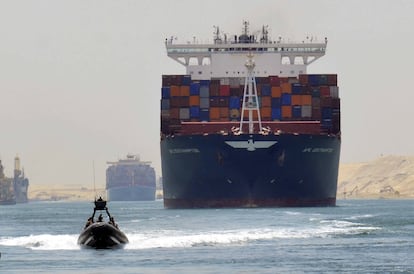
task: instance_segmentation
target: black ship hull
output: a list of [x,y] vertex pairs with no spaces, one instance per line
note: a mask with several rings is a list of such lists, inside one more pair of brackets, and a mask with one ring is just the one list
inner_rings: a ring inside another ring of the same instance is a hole
[[204,135],[168,136],[161,140],[164,206],[168,208],[240,207],[314,206],[334,206],[336,202],[337,181],[340,151],[340,137],[336,136],[301,134],[262,135],[258,134],[230,135],[209,134]]

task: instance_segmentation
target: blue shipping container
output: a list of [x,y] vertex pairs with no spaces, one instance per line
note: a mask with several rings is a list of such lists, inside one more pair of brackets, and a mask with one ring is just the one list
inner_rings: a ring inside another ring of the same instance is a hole
[[191,83],[190,86],[190,95],[199,95],[200,93],[200,84],[197,82],[193,82],[195,83]]
[[162,99],[161,102],[161,110],[169,110],[170,108],[170,100],[168,99]]
[[272,120],[281,120],[281,108],[276,108],[272,107],[271,112],[271,116]]
[[208,121],[210,120],[209,109],[200,109],[199,115],[200,121]]
[[319,75],[308,75],[308,82],[310,86],[319,86]]
[[301,106],[297,105],[294,105],[292,108],[292,116],[295,118],[301,118],[302,109]]
[[327,107],[323,107],[321,110],[321,113],[322,119],[332,119],[332,108]]
[[261,95],[264,96],[271,96],[271,89],[270,84],[263,84],[261,90]]
[[271,101],[271,107],[274,108],[280,108],[281,106],[281,98],[277,97],[278,98],[272,98]]
[[208,86],[208,88],[210,84],[210,80],[200,80],[200,85],[203,86]]
[[298,94],[302,93],[302,85],[298,83],[293,83],[292,86],[292,93],[294,94]]
[[241,105],[241,101],[240,97],[236,96],[232,96],[231,98],[230,96],[229,103],[229,108],[232,109],[239,109]]
[[182,85],[187,86],[189,86],[191,83],[191,76],[189,75],[184,75],[182,79]]
[[196,106],[191,106],[190,109],[190,118],[199,118],[200,114],[200,108]]
[[283,105],[291,105],[291,94],[283,93],[281,98],[282,104]]
[[170,97],[170,87],[163,87],[161,88],[162,94],[162,99],[169,99]]

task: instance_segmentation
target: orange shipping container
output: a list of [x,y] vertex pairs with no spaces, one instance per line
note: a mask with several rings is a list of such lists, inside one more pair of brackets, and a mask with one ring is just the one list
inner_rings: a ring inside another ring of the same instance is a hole
[[271,90],[271,96],[274,98],[281,97],[282,91],[281,87],[272,87]]
[[221,118],[220,117],[220,108],[218,107],[211,107],[210,110],[209,114],[210,116],[210,120],[217,119]]
[[189,102],[190,106],[199,106],[200,104],[200,97],[196,95],[192,95],[194,96],[190,96]]
[[291,105],[302,105],[301,95],[291,95]]
[[269,96],[262,96],[261,99],[261,107],[271,107],[271,97]]
[[291,88],[291,84],[287,82],[288,83],[282,83],[281,85],[282,93],[291,93],[292,89]]
[[190,96],[190,87],[188,86],[180,86],[180,96]]
[[[244,115],[243,119],[245,120],[248,120],[249,118],[249,111],[247,110],[244,111]],[[253,119],[256,120],[258,119],[258,116],[257,111],[252,111],[253,115]]]
[[228,120],[229,115],[229,111],[228,107],[222,107],[218,108],[220,109],[220,118],[227,118]]
[[172,97],[176,97],[180,96],[180,87],[178,86],[170,86],[170,96]]
[[282,118],[291,118],[292,116],[292,107],[290,106],[282,106]]
[[302,105],[312,105],[312,96],[310,95],[301,95],[301,99]]
[[260,109],[261,113],[261,117],[264,118],[271,118],[271,107],[263,107]]

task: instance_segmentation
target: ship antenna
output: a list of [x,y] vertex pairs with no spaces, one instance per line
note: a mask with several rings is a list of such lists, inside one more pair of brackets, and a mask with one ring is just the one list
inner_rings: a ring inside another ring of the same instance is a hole
[[214,43],[217,44],[221,43],[222,40],[220,34],[219,26],[213,26],[214,30],[215,28],[214,35]]
[[[244,92],[243,96],[241,117],[240,124],[240,132],[243,133],[243,124],[247,123],[249,126],[249,134],[254,134],[254,124],[255,123],[253,116],[254,110],[257,114],[257,116],[259,127],[259,132],[262,132],[263,128],[262,127],[260,111],[258,101],[257,90],[255,78],[253,70],[254,70],[255,64],[254,59],[253,61],[253,56],[250,51],[247,57],[249,58],[246,61],[245,65],[247,69],[247,74],[245,79]],[[246,109],[248,112],[248,120],[244,122],[244,115]]]

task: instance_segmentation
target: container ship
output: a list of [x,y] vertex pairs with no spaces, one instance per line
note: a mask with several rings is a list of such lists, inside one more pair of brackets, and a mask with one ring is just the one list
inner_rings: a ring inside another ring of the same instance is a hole
[[14,178],[7,178],[4,173],[4,168],[0,159],[0,204],[6,204],[27,203],[28,201],[28,191],[29,181],[24,174],[24,170],[20,166],[20,159],[17,155],[14,160]]
[[141,161],[138,155],[134,155],[128,154],[127,157],[116,162],[107,162],[108,166],[106,173],[106,187],[108,200],[113,201],[151,201],[155,200],[156,183],[155,172],[151,166],[151,162]]
[[253,207],[306,206],[334,206],[336,202],[337,182],[341,140],[340,119],[340,102],[336,74],[307,74],[306,67],[326,54],[327,38],[322,41],[309,37],[297,43],[283,40],[280,36],[277,40],[271,40],[265,25],[254,35],[249,32],[249,22],[243,22],[241,35],[227,36],[216,26],[212,43],[199,43],[195,40],[185,43],[177,43],[174,38],[165,40],[167,55],[184,66],[187,70],[185,75],[163,75],[161,91],[161,138],[160,143],[162,164],[164,208]]

